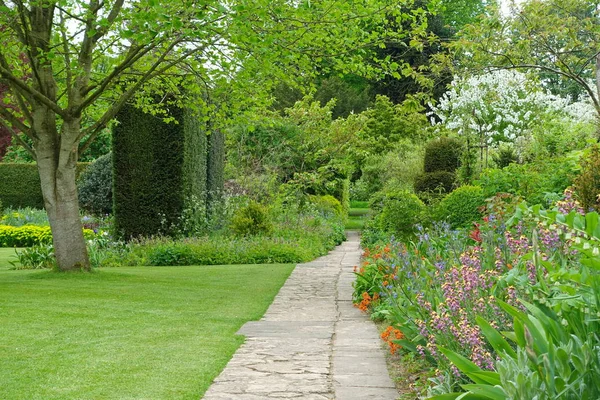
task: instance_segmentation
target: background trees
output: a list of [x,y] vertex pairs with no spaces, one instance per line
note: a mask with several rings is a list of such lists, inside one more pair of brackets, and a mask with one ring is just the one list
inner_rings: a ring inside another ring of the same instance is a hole
[[[253,104],[266,104],[265,92],[276,80],[290,81],[314,76],[318,72],[341,71],[370,75],[380,69],[382,64],[366,63],[373,47],[384,41],[422,35],[427,13],[419,8],[402,14],[397,1],[378,0],[356,3],[334,0],[299,3],[296,7],[285,1],[237,1],[226,4],[216,1],[165,1],[144,0],[132,2],[116,1],[61,2],[42,0],[24,1],[0,1],[0,22],[5,28],[0,33],[0,77],[10,86],[9,101],[19,106],[20,112],[4,108],[0,109],[1,122],[37,161],[45,203],[53,233],[56,256],[61,269],[87,268],[89,264],[79,221],[75,181],[75,163],[126,102],[134,102],[142,109],[160,114],[163,103],[154,106],[147,101],[149,93],[175,93],[179,104],[193,104],[200,117],[229,116],[239,110],[249,110]],[[389,30],[389,21],[400,22],[407,19],[412,21],[411,30]],[[206,102],[207,97],[221,98],[220,102]],[[17,131],[22,132],[32,144],[18,137]]]

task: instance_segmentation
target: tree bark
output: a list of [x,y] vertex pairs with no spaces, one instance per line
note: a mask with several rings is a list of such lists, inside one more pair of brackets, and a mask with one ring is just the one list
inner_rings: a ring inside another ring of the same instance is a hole
[[89,270],[90,266],[86,245],[79,213],[78,197],[76,183],[77,147],[73,137],[76,137],[80,129],[78,120],[67,121],[63,122],[61,134],[58,136],[53,112],[41,109],[37,110],[34,116],[36,137],[35,149],[45,207],[48,217],[52,233],[54,248],[54,252],[58,267],[60,271]]

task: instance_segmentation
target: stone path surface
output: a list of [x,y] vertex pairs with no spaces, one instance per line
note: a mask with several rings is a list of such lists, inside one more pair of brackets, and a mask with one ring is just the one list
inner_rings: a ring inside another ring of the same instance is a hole
[[215,380],[204,396],[203,400],[257,400],[261,399],[354,400],[396,400],[399,396],[388,374],[380,338],[377,329],[369,319],[352,305],[352,284],[354,280],[353,267],[360,263],[359,237],[357,233],[348,232],[348,240],[327,255],[309,263],[298,264],[261,320],[246,323],[238,333],[246,336],[246,341],[238,350],[223,371]]

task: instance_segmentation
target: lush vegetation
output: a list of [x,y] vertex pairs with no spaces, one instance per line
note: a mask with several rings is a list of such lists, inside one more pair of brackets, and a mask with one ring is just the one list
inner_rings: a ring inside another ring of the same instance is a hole
[[45,271],[8,271],[6,260],[12,259],[13,249],[0,249],[0,301],[9,308],[0,317],[0,333],[3,338],[1,385],[4,398],[172,398],[185,399],[200,398],[212,381],[220,372],[243,340],[236,332],[246,321],[260,319],[292,269],[293,265],[198,266],[171,268],[152,267],[109,269],[87,274],[58,274]]
[[[362,229],[364,263],[357,272],[355,303],[384,324],[383,337],[394,354],[425,370],[414,394],[440,399],[597,398],[599,340],[597,334],[600,183],[599,0],[524,0],[505,7],[488,0],[396,1],[300,1],[235,0],[226,5],[182,8],[178,2],[107,2],[85,5],[70,1],[1,6],[5,29],[0,32],[0,159],[0,246],[21,246],[12,269],[90,270],[95,267],[120,267],[123,271],[61,278],[49,273],[14,271],[13,278],[31,276],[66,282],[136,276],[151,266],[302,262],[325,253],[344,239],[344,229]],[[93,162],[84,174],[79,174],[78,160]],[[72,29],[81,29],[81,42],[67,37]]]

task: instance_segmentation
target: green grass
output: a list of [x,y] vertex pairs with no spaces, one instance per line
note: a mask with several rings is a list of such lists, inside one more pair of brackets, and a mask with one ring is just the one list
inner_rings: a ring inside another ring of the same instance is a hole
[[260,318],[293,268],[289,265],[194,266],[190,267],[128,267],[107,269],[88,274],[74,273],[59,274],[47,271],[11,271],[6,262],[13,249],[0,249],[0,332],[0,388],[4,399],[199,399],[244,339],[234,334],[246,321]]
[[[350,230],[359,230],[363,229],[365,220],[367,215],[370,211],[368,208],[357,207],[359,208],[350,208],[348,212],[348,218],[345,225],[345,229]],[[360,203],[364,203],[368,205],[367,202],[352,202],[355,203],[359,203],[358,205],[362,205]]]
[[16,261],[15,249],[13,248],[0,248],[0,271],[4,270],[10,267],[9,261]]
[[367,201],[359,201],[351,200],[350,203],[350,207],[353,208],[368,208],[369,206],[369,202]]
[[364,220],[360,217],[349,217],[345,225],[345,229],[350,230],[359,230],[363,229],[364,225]]

